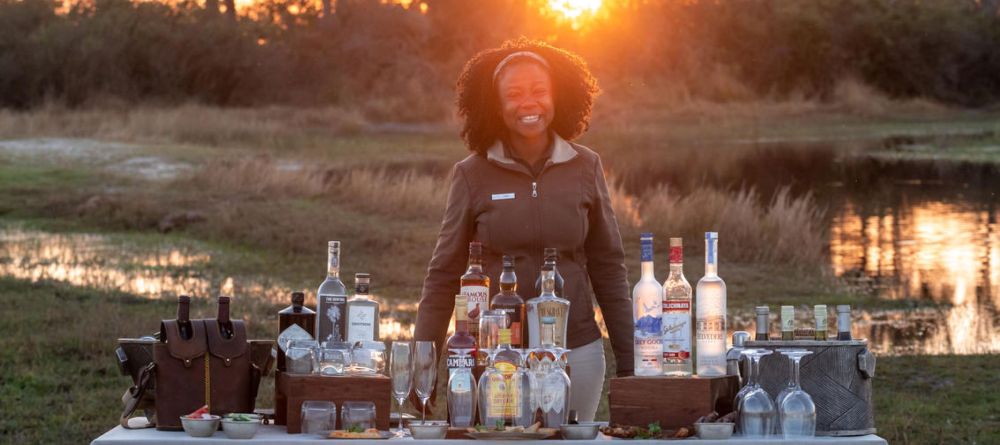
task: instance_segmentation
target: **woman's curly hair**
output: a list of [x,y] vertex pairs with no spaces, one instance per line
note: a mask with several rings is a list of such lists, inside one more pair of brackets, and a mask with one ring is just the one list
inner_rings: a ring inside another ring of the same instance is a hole
[[578,55],[542,42],[523,37],[505,42],[500,47],[481,51],[467,62],[456,84],[458,115],[465,119],[461,134],[469,150],[482,154],[497,140],[504,136],[507,130],[501,116],[499,96],[494,84],[493,73],[499,62],[512,53],[520,51],[531,51],[543,57],[549,64],[548,71],[553,84],[554,119],[549,128],[566,140],[572,140],[588,129],[594,98],[600,91],[596,81],[583,59]]

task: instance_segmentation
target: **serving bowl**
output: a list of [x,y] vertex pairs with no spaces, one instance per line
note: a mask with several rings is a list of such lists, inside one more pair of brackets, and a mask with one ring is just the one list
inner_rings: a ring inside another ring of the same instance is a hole
[[447,422],[438,422],[429,421],[425,422],[410,422],[408,426],[411,436],[415,439],[444,439],[447,433],[449,425]]
[[730,422],[714,422],[712,423],[695,423],[694,425],[697,435],[700,439],[708,439],[715,440],[728,439],[732,436],[735,424]]
[[189,435],[193,437],[210,437],[218,430],[221,417],[216,415],[212,415],[208,418],[196,418],[180,417],[183,429]]
[[600,427],[600,423],[594,422],[583,422],[576,424],[564,424],[560,425],[560,430],[564,439],[569,440],[591,440],[596,438]]
[[242,421],[234,420],[230,418],[226,418],[222,420],[223,430],[228,438],[233,439],[250,439],[255,435],[260,425],[260,420]]

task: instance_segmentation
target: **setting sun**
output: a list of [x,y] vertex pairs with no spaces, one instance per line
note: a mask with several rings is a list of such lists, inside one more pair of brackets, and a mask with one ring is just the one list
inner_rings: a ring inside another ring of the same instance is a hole
[[558,16],[572,22],[574,30],[579,28],[583,18],[594,15],[600,8],[602,4],[602,0],[548,0],[548,8]]

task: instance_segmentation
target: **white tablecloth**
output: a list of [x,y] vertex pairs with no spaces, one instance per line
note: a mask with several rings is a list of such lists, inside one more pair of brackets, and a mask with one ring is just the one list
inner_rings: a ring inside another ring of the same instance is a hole
[[[227,438],[224,432],[218,431],[210,438],[192,438],[182,431],[172,432],[152,429],[128,430],[118,426],[94,440],[90,445],[158,445],[197,444],[227,442],[234,443],[251,443],[255,445],[278,445],[290,443],[319,444],[330,444],[332,440],[325,440],[315,436],[299,434],[287,434],[284,426],[262,425],[255,437],[249,440],[232,440]],[[736,442],[742,445],[767,445],[771,444],[792,445],[888,445],[884,439],[875,435],[851,437],[818,437],[805,440],[754,439],[735,438],[722,441],[715,441],[688,439],[704,445],[723,445]],[[516,444],[531,445],[526,442],[516,441],[432,440],[415,441],[407,437],[406,439],[338,441],[348,442],[352,445],[385,445],[402,442],[416,442],[420,445],[510,445]],[[576,441],[565,440],[557,442],[547,441],[529,441],[534,444],[583,445],[593,445],[594,441]],[[657,441],[640,441],[640,443],[651,445],[657,444],[661,445],[676,444],[676,441],[655,440]],[[598,440],[611,440],[599,434]]]

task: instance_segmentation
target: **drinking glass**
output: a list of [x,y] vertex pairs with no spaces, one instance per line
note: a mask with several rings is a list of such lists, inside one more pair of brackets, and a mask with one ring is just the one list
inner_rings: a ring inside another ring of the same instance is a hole
[[396,437],[404,437],[405,433],[402,427],[402,406],[412,390],[412,377],[414,368],[413,355],[413,346],[411,342],[405,341],[393,341],[391,346],[390,367],[389,365],[392,382],[392,388],[393,396],[397,401],[399,408],[399,420],[398,429],[396,432]]
[[533,374],[529,369],[529,356],[532,351],[528,348],[523,348],[518,350],[522,358],[521,365],[515,372],[512,377],[512,381],[517,387],[517,391],[521,399],[519,407],[517,411],[519,415],[513,421],[513,425],[518,426],[529,427],[534,421],[535,410],[533,396]]
[[776,407],[769,394],[759,385],[760,373],[759,363],[761,358],[774,352],[769,350],[754,350],[748,354],[751,358],[752,372],[754,379],[753,387],[744,395],[738,407],[739,423],[742,434],[747,437],[766,437],[772,433],[777,415]]
[[350,362],[350,351],[348,350],[325,347],[319,350],[319,365],[318,370],[321,375],[328,376],[334,376],[343,375],[346,367]]
[[487,310],[480,316],[479,323],[479,332],[480,334],[478,347],[482,351],[489,353],[498,347],[499,339],[499,329],[507,327],[508,315],[504,310]]
[[801,349],[787,348],[779,348],[775,350],[788,358],[788,379],[785,388],[783,388],[775,398],[775,404],[779,409],[779,420],[776,424],[776,433],[781,435],[780,406],[785,397],[795,389],[794,368],[794,363],[791,359],[789,353],[797,353],[805,350]]
[[383,374],[385,369],[385,345],[380,341],[358,341],[351,350],[351,364],[347,369],[347,374],[362,375]]
[[301,407],[301,423],[302,433],[307,434],[325,434],[335,429],[336,425],[337,409],[335,403],[328,401],[304,401]]
[[536,390],[537,403],[543,414],[543,426],[549,428],[557,428],[568,422],[571,385],[571,381],[564,367],[565,355],[571,350],[557,347],[546,351],[551,354],[551,361],[544,357],[540,363],[538,386]]
[[341,425],[342,429],[347,430],[352,428],[360,428],[364,430],[375,427],[375,423],[376,415],[374,402],[368,401],[344,401],[341,414]]
[[778,405],[781,422],[781,430],[784,438],[814,437],[815,433],[816,421],[816,407],[810,395],[803,390],[800,385],[800,362],[803,357],[812,353],[812,351],[801,350],[799,351],[781,351],[784,355],[788,356],[793,365],[793,375],[794,387],[782,400]]
[[294,374],[310,374],[315,370],[317,342],[310,340],[292,340],[289,344],[286,354],[286,367],[288,372]]
[[414,369],[415,373],[414,378],[414,388],[418,397],[421,401],[422,409],[422,422],[426,422],[426,404],[430,397],[434,389],[437,367],[436,343],[432,341],[415,341],[414,356],[415,362]]

